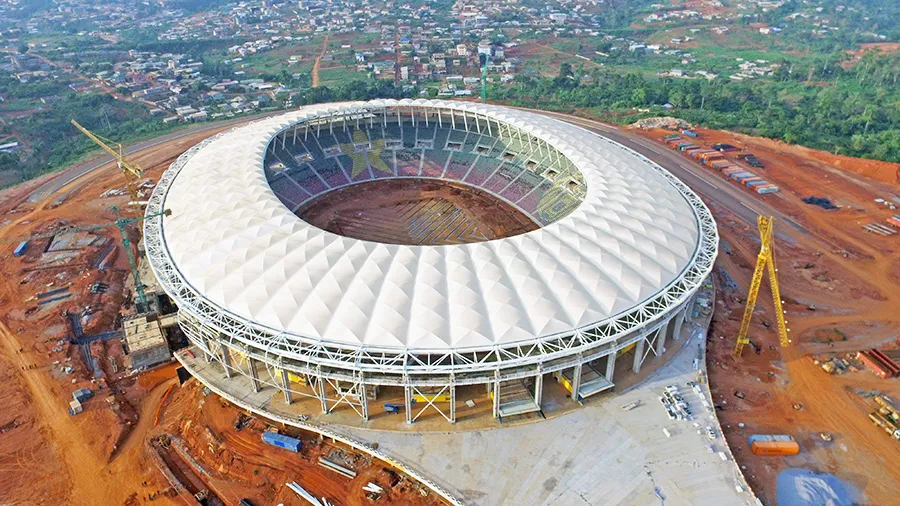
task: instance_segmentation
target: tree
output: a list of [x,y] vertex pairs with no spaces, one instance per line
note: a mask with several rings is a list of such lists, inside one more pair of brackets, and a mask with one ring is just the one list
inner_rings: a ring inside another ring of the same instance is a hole
[[28,45],[23,43],[18,48],[18,52],[22,54],[24,54],[29,50],[29,46]]

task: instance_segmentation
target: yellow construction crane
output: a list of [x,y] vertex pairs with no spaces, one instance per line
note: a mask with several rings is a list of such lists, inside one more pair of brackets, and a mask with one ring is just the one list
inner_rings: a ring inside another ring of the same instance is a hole
[[758,226],[761,242],[761,246],[751,284],[741,325],[733,355],[736,358],[740,357],[744,346],[750,342],[748,337],[749,327],[765,269],[768,268],[769,280],[772,293],[781,347],[787,347],[790,343],[783,310],[779,287],[776,276],[777,270],[775,262],[773,234],[774,218],[770,217],[758,216]]
[[[114,142],[99,136],[93,133],[74,120],[70,122],[80,131],[108,153],[113,156],[117,163],[118,167],[122,170],[126,180],[127,189],[131,199],[135,206],[139,199],[138,188],[138,182],[143,176],[143,170],[137,165],[126,160],[122,144]],[[109,144],[114,144],[116,148],[112,148]]]

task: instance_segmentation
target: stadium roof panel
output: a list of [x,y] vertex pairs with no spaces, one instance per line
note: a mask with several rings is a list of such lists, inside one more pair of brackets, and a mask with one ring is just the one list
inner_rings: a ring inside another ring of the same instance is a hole
[[[167,190],[165,205],[173,214],[162,221],[165,246],[182,279],[212,304],[237,317],[285,335],[346,346],[371,346],[409,350],[482,349],[528,341],[583,328],[629,310],[658,294],[687,270],[700,243],[700,226],[692,206],[657,166],[619,145],[573,125],[524,111],[475,103],[383,100],[366,103],[315,106],[256,122],[221,135],[191,155]],[[588,192],[582,203],[572,213],[538,230],[503,239],[455,246],[408,246],[361,241],[326,232],[305,222],[278,200],[268,183],[262,165],[270,139],[285,128],[317,114],[397,106],[468,111],[513,124],[547,141],[573,162],[584,177]]]

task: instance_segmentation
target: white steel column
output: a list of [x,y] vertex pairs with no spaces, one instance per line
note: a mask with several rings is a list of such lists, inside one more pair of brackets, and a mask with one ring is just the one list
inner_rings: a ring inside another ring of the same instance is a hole
[[284,397],[285,404],[290,405],[292,402],[292,393],[290,387],[290,380],[288,371],[282,365],[280,369],[280,373],[282,386]]
[[675,318],[674,330],[673,333],[674,339],[679,340],[681,336],[681,332],[685,317],[685,311],[680,311]]
[[203,338],[204,346],[204,353],[205,359],[207,363],[211,363],[213,359],[212,346],[211,347],[212,341],[208,338]]
[[495,380],[493,384],[493,416],[496,420],[500,417],[500,380]]
[[363,381],[363,377],[361,374],[359,378],[359,383],[357,384],[358,396],[361,406],[362,416],[367,422],[369,419],[368,403],[366,387]]
[[325,379],[320,376],[316,377],[316,389],[317,395],[320,401],[323,414],[329,414],[329,408],[327,403],[325,383]]
[[536,404],[540,409],[542,398],[543,378],[543,374],[539,371],[535,379],[535,387],[534,396]]
[[257,361],[251,357],[248,356],[248,363],[252,385],[255,392],[259,392],[261,389],[257,367]]
[[571,397],[575,402],[579,401],[578,394],[580,387],[581,378],[582,374],[582,370],[583,364],[579,363],[573,369],[573,373],[571,385]]
[[413,423],[412,416],[412,394],[411,387],[408,385],[404,386],[406,422],[409,424]]
[[643,357],[645,344],[645,340],[646,336],[641,336],[636,345],[634,349],[634,358],[633,365],[632,369],[634,373],[639,373]]
[[607,363],[606,372],[605,376],[608,381],[613,382],[613,380],[615,369],[615,364],[617,355],[617,351],[613,350],[611,354],[607,356]]
[[456,423],[456,385],[452,383],[453,381],[451,378],[450,395],[450,406],[449,410],[450,414],[450,423]]
[[663,354],[666,340],[667,336],[670,332],[673,320],[669,319],[671,320],[657,330],[657,338],[655,344],[655,352],[656,356],[660,356]]
[[232,361],[230,349],[225,345],[220,343],[220,349],[222,356],[223,364],[226,378],[232,378]]

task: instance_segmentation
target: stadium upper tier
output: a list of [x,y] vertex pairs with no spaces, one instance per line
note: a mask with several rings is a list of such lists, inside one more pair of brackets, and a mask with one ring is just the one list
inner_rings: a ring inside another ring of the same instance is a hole
[[383,117],[376,122],[374,116],[347,121],[313,125],[307,124],[272,143],[264,161],[269,183],[280,200],[295,212],[305,204],[330,191],[363,182],[392,178],[423,178],[449,180],[477,187],[511,204],[539,225],[547,225],[572,211],[581,201],[585,193],[583,176],[572,166],[563,171],[554,168],[553,151],[537,140],[525,144],[515,137],[503,138],[489,129],[469,131],[464,124],[442,126],[425,117],[415,123],[411,118]]
[[[145,228],[152,268],[181,308],[224,334],[254,334],[240,342],[295,358],[332,364],[378,353],[381,368],[404,367],[410,360],[384,358],[453,352],[491,353],[491,360],[505,361],[504,353],[535,354],[523,348],[538,343],[542,353],[554,353],[556,343],[576,338],[583,347],[648,324],[683,306],[712,268],[717,240],[714,223],[704,204],[684,185],[659,166],[623,146],[575,126],[534,113],[483,104],[417,100],[388,100],[359,103],[325,104],[258,121],[213,137],[183,155],[163,176],[147,210],[172,209],[171,217],[148,219]],[[320,230],[292,213],[312,197],[353,182],[392,177],[424,177],[450,179],[482,188],[512,203],[542,226],[536,230],[504,239],[450,246],[414,246],[360,241]]]

